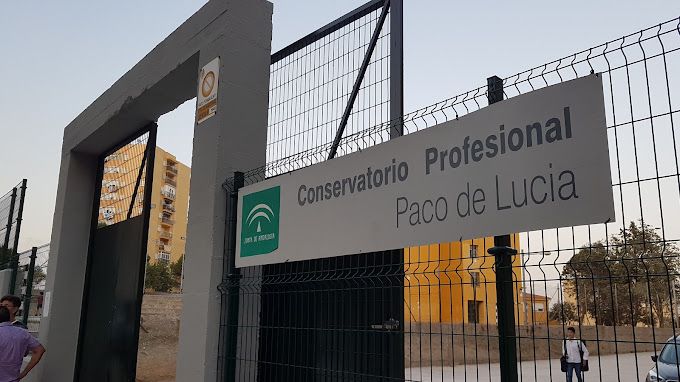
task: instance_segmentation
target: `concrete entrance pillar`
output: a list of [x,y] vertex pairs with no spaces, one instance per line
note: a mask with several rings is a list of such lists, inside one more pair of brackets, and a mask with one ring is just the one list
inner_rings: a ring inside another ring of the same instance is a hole
[[[200,68],[219,55],[221,66],[219,80],[218,112],[215,116],[195,127],[188,229],[187,233],[183,310],[181,320],[179,350],[177,361],[177,381],[216,381],[220,310],[220,293],[217,288],[222,279],[222,264],[224,252],[227,195],[221,184],[236,171],[247,171],[264,165],[266,160],[271,24],[271,8],[249,2],[248,17],[234,13],[227,13],[225,22],[232,25],[241,38],[232,36],[220,38],[208,49],[201,51]],[[263,24],[270,26],[262,30]]]
[[194,146],[184,282],[185,295],[177,365],[177,381],[216,381],[219,317],[219,292],[224,246],[226,194],[220,185],[237,170],[245,171],[265,164],[267,126],[272,4],[265,0],[211,0],[141,60],[65,128],[59,181],[52,233],[50,261],[46,286],[49,313],[41,323],[39,338],[48,350],[44,359],[29,377],[29,381],[74,381],[92,219],[98,158],[110,148],[151,122],[196,96],[199,69],[218,55],[221,59],[217,114],[194,128]]

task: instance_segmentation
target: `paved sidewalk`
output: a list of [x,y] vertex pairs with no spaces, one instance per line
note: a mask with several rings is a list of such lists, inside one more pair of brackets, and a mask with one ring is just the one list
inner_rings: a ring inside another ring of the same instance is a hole
[[[644,382],[647,372],[653,365],[650,356],[654,353],[636,353],[618,355],[618,364],[616,355],[594,356],[589,360],[590,371],[585,374],[585,381],[590,382],[600,381],[605,382]],[[450,367],[427,367],[406,369],[406,381],[431,382],[494,381],[500,381],[499,363],[461,366]],[[559,359],[555,359],[550,362],[548,360],[528,361],[519,363],[520,382],[565,381],[564,373],[561,373]]]

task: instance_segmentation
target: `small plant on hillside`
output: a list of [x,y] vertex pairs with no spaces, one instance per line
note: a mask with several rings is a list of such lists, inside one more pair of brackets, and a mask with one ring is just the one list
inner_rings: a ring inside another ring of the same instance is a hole
[[157,292],[169,292],[176,284],[176,282],[172,276],[169,266],[162,262],[157,262],[153,264],[147,264],[146,271],[145,288],[153,290]]

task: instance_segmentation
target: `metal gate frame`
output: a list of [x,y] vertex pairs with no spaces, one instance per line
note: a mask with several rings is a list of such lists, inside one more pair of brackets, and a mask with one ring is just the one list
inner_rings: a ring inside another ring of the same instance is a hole
[[[388,13],[390,17],[390,57],[389,66],[390,70],[389,117],[390,125],[389,138],[393,139],[403,135],[403,114],[404,110],[403,93],[403,0],[372,0],[271,55],[271,64],[273,65],[377,10],[381,10],[380,15],[355,80],[332,143],[328,149],[327,161],[335,157],[364,79],[365,75]],[[238,342],[239,299],[240,280],[242,276],[239,269],[235,267],[236,245],[236,216],[238,191],[244,184],[244,174],[237,171],[232,179],[226,181],[224,187],[227,192],[227,227],[230,227],[225,234],[225,255],[222,283],[217,287],[221,294],[220,338],[218,356],[218,381],[238,380],[236,363]],[[404,363],[403,327],[397,322],[400,341],[396,343],[389,341],[382,343],[384,354],[390,354],[389,373],[403,379]],[[389,267],[399,266],[403,277],[403,250],[385,251],[382,258],[389,257],[383,265]],[[392,303],[401,308],[403,318],[403,286],[400,298]]]
[[[92,208],[92,213],[85,279],[82,299],[82,303],[76,359],[74,380],[79,380],[82,363],[82,351],[87,323],[88,293],[93,283],[91,271],[96,232],[98,228],[99,210],[102,193],[102,183],[104,175],[105,158],[135,140],[148,133],[148,138],[142,160],[136,176],[135,186],[127,213],[126,220],[131,218],[135,202],[142,180],[144,181],[144,195],[141,216],[143,220],[141,238],[143,244],[141,249],[139,267],[138,289],[136,298],[134,330],[134,349],[127,349],[131,358],[131,373],[135,372],[137,359],[137,346],[139,334],[141,313],[141,307],[144,290],[144,282],[147,253],[147,246],[151,205],[155,154],[158,125],[153,121],[112,147],[99,157]],[[141,179],[146,169],[145,179]]]

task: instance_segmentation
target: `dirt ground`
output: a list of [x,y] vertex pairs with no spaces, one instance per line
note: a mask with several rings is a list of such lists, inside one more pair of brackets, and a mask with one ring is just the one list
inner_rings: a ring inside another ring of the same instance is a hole
[[181,295],[165,294],[145,294],[142,306],[142,328],[140,332],[137,371],[137,382],[166,382],[175,381],[175,376],[179,325],[182,307]]
[[[404,336],[406,365],[429,364],[439,366],[451,366],[467,364],[498,362],[498,335],[495,325],[445,324],[407,323]],[[582,326],[576,334],[586,343],[591,355],[603,355],[651,352],[660,350],[668,338],[674,336],[673,328],[624,327]],[[552,326],[538,325],[533,327],[519,326],[517,332],[518,355],[523,361],[534,360],[559,359],[564,335],[563,326]]]

